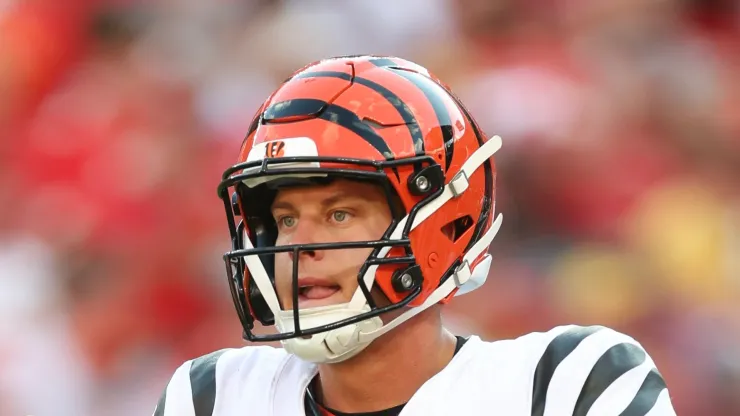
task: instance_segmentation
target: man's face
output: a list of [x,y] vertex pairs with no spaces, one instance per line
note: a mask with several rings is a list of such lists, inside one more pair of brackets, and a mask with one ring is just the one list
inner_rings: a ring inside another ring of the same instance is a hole
[[[272,214],[278,228],[277,246],[295,244],[325,243],[376,240],[380,238],[391,223],[391,212],[385,195],[380,187],[370,184],[345,180],[337,180],[326,186],[287,188],[279,191],[272,205]],[[348,302],[358,287],[357,276],[361,267],[371,252],[370,248],[299,252],[298,262],[299,294],[299,308],[323,306]],[[275,275],[277,292],[285,310],[293,308],[292,295],[292,272],[294,259],[292,253],[276,253],[275,258]]]

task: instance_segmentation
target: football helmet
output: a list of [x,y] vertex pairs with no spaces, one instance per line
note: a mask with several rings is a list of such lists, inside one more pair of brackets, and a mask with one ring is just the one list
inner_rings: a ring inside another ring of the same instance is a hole
[[[232,247],[224,256],[232,296],[247,341],[281,341],[285,349],[305,360],[318,363],[338,362],[356,355],[372,341],[431,306],[478,288],[485,280],[492,260],[487,251],[501,224],[501,214],[493,221],[496,170],[492,156],[502,145],[498,135],[488,140],[458,98],[439,79],[417,64],[396,57],[350,56],[322,60],[300,69],[271,94],[258,111],[247,132],[237,163],[226,170],[217,189],[226,211]],[[375,241],[330,242],[276,246],[277,227],[269,209],[277,186],[284,183],[296,184],[326,181],[334,178],[373,181],[384,189],[394,219],[381,238]],[[275,289],[274,254],[281,252],[293,252],[293,305],[298,305],[298,260],[302,251],[368,248],[373,250],[357,274],[358,287],[349,303],[320,307],[283,309]],[[255,322],[276,327],[277,333],[267,335],[254,333]],[[390,303],[378,306],[371,296],[372,287],[378,287]],[[379,316],[392,310],[401,310],[398,316],[384,323]]]

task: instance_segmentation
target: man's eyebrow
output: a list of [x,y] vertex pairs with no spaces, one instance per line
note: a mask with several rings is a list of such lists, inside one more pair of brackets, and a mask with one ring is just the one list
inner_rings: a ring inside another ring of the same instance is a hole
[[[335,204],[344,200],[360,199],[363,198],[355,193],[344,192],[340,192],[328,197],[321,201],[321,205],[325,208]],[[296,206],[287,201],[277,201],[272,204],[271,209],[273,210],[277,209],[292,210],[296,210]]]
[[274,202],[271,206],[271,210],[279,209],[288,210],[295,210],[295,207],[290,203],[286,201],[276,201],[278,202]]

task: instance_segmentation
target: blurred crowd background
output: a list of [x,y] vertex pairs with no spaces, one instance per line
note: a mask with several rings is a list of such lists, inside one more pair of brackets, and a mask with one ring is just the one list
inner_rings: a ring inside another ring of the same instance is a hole
[[0,416],[149,415],[173,370],[185,360],[223,347],[244,345],[226,284],[221,254],[230,247],[223,209],[215,191],[221,172],[233,162],[254,111],[279,82],[308,62],[335,55],[365,53],[399,55],[419,62],[452,86],[489,134],[500,134],[506,144],[498,157],[498,211],[505,213],[504,227],[493,248],[495,261],[487,286],[448,307],[448,325],[461,333],[477,333],[488,339],[509,338],[567,323],[608,325],[635,337],[648,349],[667,380],[679,415],[740,415],[740,30],[740,2],[728,0],[155,0],[1,0],[0,9]]

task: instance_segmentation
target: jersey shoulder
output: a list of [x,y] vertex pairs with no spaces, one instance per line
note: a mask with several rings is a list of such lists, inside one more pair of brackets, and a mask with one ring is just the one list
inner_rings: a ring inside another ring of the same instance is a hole
[[153,416],[186,415],[208,415],[212,414],[216,399],[217,383],[220,391],[231,385],[237,385],[243,382],[242,378],[249,377],[254,378],[271,377],[283,364],[289,356],[283,349],[266,346],[248,346],[240,348],[228,348],[212,352],[185,362],[176,369],[160,397]]
[[531,353],[530,359],[532,386],[532,415],[541,415],[553,411],[576,415],[597,414],[631,414],[674,415],[666,383],[649,354],[638,341],[628,335],[603,326],[589,326],[567,325],[557,327],[545,332],[532,333],[519,338],[514,342]]

